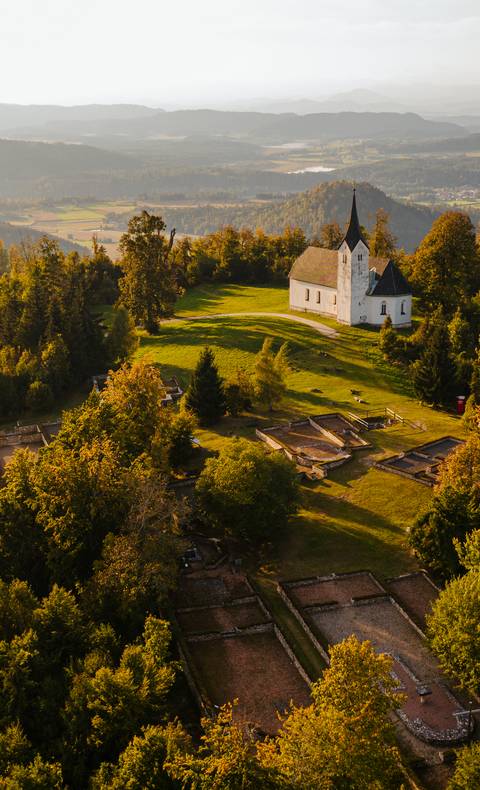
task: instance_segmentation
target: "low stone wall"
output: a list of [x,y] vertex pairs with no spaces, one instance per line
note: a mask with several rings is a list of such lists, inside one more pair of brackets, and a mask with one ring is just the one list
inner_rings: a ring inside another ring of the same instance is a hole
[[276,636],[278,640],[289,657],[292,663],[295,667],[306,683],[310,686],[312,682],[312,680],[307,673],[297,658],[293,650],[290,646],[285,637],[279,626],[274,623],[274,631]]
[[271,622],[242,627],[237,627],[233,630],[217,632],[209,632],[187,636],[187,642],[190,643],[202,642],[234,638],[240,635],[247,636],[250,634],[270,632],[270,631],[274,631],[274,624]]
[[211,716],[214,709],[213,704],[197,672],[192,658],[189,653],[188,646],[173,612],[169,611],[169,617],[173,634],[176,640],[184,674],[188,685],[200,710],[203,715]]
[[253,603],[258,603],[265,615],[269,614],[263,604],[252,591],[252,595],[242,597],[226,603],[211,604],[203,606],[180,607],[176,609],[177,612],[182,613],[188,613],[194,611],[201,611],[219,609],[232,608],[246,604]]
[[277,590],[281,598],[292,613],[319,653],[328,667],[329,661],[328,653],[320,643],[312,631],[299,610],[297,608],[284,588],[282,582],[277,583]]

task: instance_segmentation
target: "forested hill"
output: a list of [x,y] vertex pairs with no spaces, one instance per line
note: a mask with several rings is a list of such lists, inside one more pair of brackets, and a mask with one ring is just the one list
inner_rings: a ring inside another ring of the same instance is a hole
[[157,115],[161,110],[138,105],[121,104],[107,105],[96,104],[71,106],[47,105],[24,105],[0,103],[0,129],[5,130],[28,125],[34,127],[64,121],[103,121],[107,119],[118,120],[129,118],[145,117],[151,115]]
[[[197,234],[212,232],[222,225],[231,224],[236,226],[261,227],[268,233],[280,233],[287,226],[300,226],[310,238],[319,234],[322,226],[326,223],[336,221],[342,226],[349,218],[352,196],[352,182],[338,181],[323,184],[294,196],[288,200],[263,206],[229,207],[219,207],[209,206],[173,209],[166,207],[163,213],[168,223],[175,226],[179,232]],[[429,209],[421,206],[405,204],[388,197],[383,191],[367,183],[358,183],[357,188],[358,204],[360,220],[368,229],[374,225],[376,211],[381,208],[389,212],[391,229],[398,239],[399,245],[410,251],[414,249],[429,230],[437,214]]]
[[[23,243],[35,242],[39,240],[44,234],[27,226],[17,226],[4,222],[0,222],[0,239],[7,248],[12,245],[19,245]],[[62,250],[67,253],[75,250],[81,254],[88,252],[87,248],[51,234],[48,234],[49,238],[57,240]]]
[[[266,208],[258,213],[258,223],[269,232],[279,232],[288,224],[298,225],[303,228],[306,234],[311,237],[318,235],[323,224],[336,221],[342,226],[349,219],[352,197],[352,183],[344,181],[322,184],[315,188],[300,194],[280,204]],[[357,204],[361,223],[369,229],[374,225],[376,212],[381,208],[389,213],[391,230],[397,237],[400,245],[409,250],[413,250],[429,230],[436,215],[431,209],[411,204],[405,204],[391,198],[379,189],[367,183],[358,183],[357,188]]]
[[97,173],[118,170],[124,171],[130,169],[139,167],[139,163],[134,158],[87,145],[56,143],[45,143],[16,140],[0,139],[0,172],[2,180],[9,179],[19,180],[24,179],[32,180],[44,177],[65,177],[87,172]]

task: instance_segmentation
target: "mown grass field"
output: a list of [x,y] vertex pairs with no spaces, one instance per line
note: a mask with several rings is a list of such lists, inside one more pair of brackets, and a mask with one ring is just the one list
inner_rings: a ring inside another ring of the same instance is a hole
[[[463,436],[462,424],[455,416],[420,405],[414,398],[404,372],[385,363],[377,347],[378,331],[344,327],[319,317],[319,321],[336,327],[339,335],[334,338],[322,336],[309,327],[272,317],[213,318],[212,314],[245,311],[289,312],[287,289],[231,286],[201,288],[190,292],[178,303],[176,317],[205,315],[205,319],[193,321],[183,320],[164,324],[157,337],[141,333],[137,356],[159,363],[165,373],[177,375],[186,386],[202,348],[207,344],[214,349],[220,371],[227,379],[234,376],[237,368],[253,369],[254,359],[265,337],[272,337],[277,347],[286,340],[289,344],[292,369],[288,379],[288,393],[281,410],[272,414],[259,411],[236,419],[226,418],[213,430],[197,432],[201,441],[209,450],[218,450],[235,436],[244,436],[253,440],[255,426],[273,424],[283,419],[333,411],[377,412],[389,406],[407,421],[369,434],[374,447],[359,452],[352,461],[332,472],[326,480],[304,485],[302,509],[294,520],[290,533],[264,556],[252,559],[250,564],[267,595],[271,596],[275,579],[369,568],[383,578],[413,569],[416,565],[406,543],[407,531],[420,511],[426,507],[432,494],[430,489],[407,479],[373,468],[373,460],[444,435]],[[358,405],[351,390],[357,391],[364,403]]]

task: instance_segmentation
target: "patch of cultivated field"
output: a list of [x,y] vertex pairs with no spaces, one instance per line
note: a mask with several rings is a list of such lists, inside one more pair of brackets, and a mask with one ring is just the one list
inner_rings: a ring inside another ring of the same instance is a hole
[[105,227],[106,218],[107,214],[112,213],[132,211],[136,208],[135,204],[129,203],[108,202],[88,205],[64,204],[53,205],[47,208],[33,207],[25,209],[24,216],[21,221],[12,221],[13,224],[48,234],[52,234],[89,248],[93,234],[96,235],[106,248],[108,253],[115,259],[118,255],[117,245],[122,231]]
[[[383,578],[414,569],[416,564],[407,547],[407,531],[417,516],[427,505],[432,495],[431,489],[405,478],[373,468],[374,460],[445,435],[463,436],[462,424],[455,416],[423,406],[416,401],[405,373],[386,364],[377,349],[378,331],[336,326],[339,334],[333,338],[323,336],[309,327],[273,317],[212,318],[212,314],[245,311],[288,312],[287,289],[232,286],[198,288],[190,292],[179,302],[176,311],[178,317],[205,314],[205,320],[165,323],[156,337],[141,332],[137,358],[147,358],[160,364],[165,372],[176,375],[187,385],[202,348],[208,344],[214,349],[220,372],[227,378],[234,376],[238,367],[253,370],[255,356],[266,337],[271,337],[277,347],[286,340],[289,344],[292,370],[288,378],[288,394],[281,410],[271,414],[260,410],[241,418],[223,420],[215,429],[197,432],[201,442],[211,450],[218,450],[238,434],[254,440],[256,424],[266,426],[302,415],[333,412],[375,413],[390,407],[407,421],[368,433],[373,448],[359,451],[353,460],[330,473],[326,480],[304,484],[302,507],[287,537],[266,556],[255,560],[253,571],[261,567],[258,578],[271,600],[270,585],[275,578],[290,578],[368,568]],[[361,398],[364,403],[358,403],[352,390]],[[319,322],[333,324],[319,316]]]

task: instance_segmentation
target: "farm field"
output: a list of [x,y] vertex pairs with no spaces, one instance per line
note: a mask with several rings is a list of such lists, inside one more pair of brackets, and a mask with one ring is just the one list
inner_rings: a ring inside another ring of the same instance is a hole
[[118,254],[117,245],[122,232],[117,229],[109,228],[106,223],[107,214],[134,211],[137,206],[131,202],[94,203],[90,205],[64,204],[53,205],[47,208],[33,206],[24,210],[18,218],[10,220],[11,224],[23,227],[27,232],[29,228],[43,233],[52,234],[89,248],[91,247],[92,236],[96,235],[111,257],[116,258]]
[[[179,301],[176,311],[177,318],[205,314],[205,319],[193,321],[183,320],[164,324],[158,336],[150,336],[142,332],[137,357],[159,363],[166,374],[176,374],[186,386],[202,348],[208,344],[214,349],[221,374],[229,379],[240,366],[250,372],[265,337],[272,337],[277,348],[285,340],[289,345],[292,370],[288,379],[288,394],[281,410],[271,414],[259,411],[240,418],[226,418],[215,429],[198,431],[198,438],[207,449],[217,451],[236,435],[255,440],[255,427],[264,427],[304,415],[334,412],[377,413],[389,407],[402,416],[405,422],[368,432],[372,448],[359,451],[348,464],[331,471],[327,479],[304,484],[302,506],[287,537],[267,555],[251,560],[252,569],[271,607],[275,608],[274,581],[279,578],[298,578],[315,574],[370,569],[382,579],[414,569],[416,564],[406,544],[407,530],[432,497],[431,489],[414,481],[374,468],[375,460],[446,435],[463,437],[462,423],[455,416],[420,405],[414,398],[403,372],[385,364],[377,347],[378,333],[374,330],[343,327],[320,316],[318,320],[337,329],[337,337],[324,337],[309,327],[273,317],[213,318],[216,313],[260,311],[289,313],[287,289],[262,287],[221,286],[195,289]],[[359,393],[363,404],[355,402],[352,390]]]

